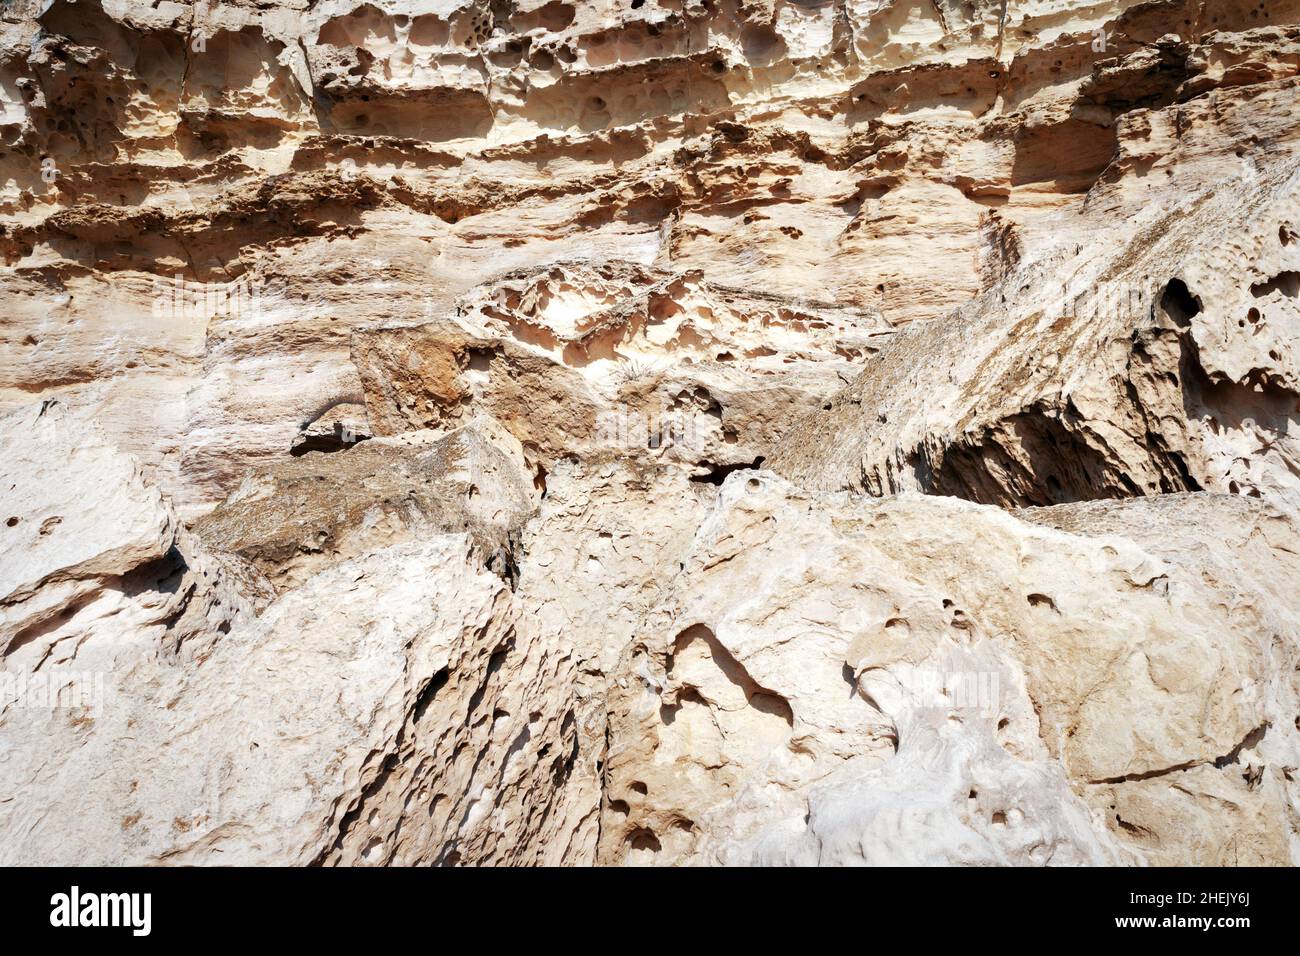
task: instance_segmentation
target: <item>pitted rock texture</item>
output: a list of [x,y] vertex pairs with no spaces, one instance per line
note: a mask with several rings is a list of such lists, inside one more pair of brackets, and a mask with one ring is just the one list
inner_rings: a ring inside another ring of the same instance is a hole
[[1300,855],[1300,0],[246,0],[195,4],[133,0],[15,0],[0,12],[0,856],[3,864],[584,865],[1296,865]]
[[[1241,498],[1193,496],[1047,509],[1019,517],[957,501],[908,495],[878,500],[801,493],[769,475],[736,475],[702,524],[673,587],[647,618],[623,668],[636,677],[613,694],[613,738],[602,839],[605,862],[780,863],[1116,864],[1149,849],[1161,863],[1174,843],[1178,862],[1287,864],[1292,856],[1296,747],[1296,615],[1278,607],[1297,572],[1294,525],[1273,509]],[[1219,798],[1231,804],[1204,842],[1180,831]],[[1191,523],[1216,547],[1178,548],[1161,527]],[[1090,528],[1087,535],[1048,530],[1048,525]],[[1264,577],[1240,572],[1256,565],[1271,569]]]

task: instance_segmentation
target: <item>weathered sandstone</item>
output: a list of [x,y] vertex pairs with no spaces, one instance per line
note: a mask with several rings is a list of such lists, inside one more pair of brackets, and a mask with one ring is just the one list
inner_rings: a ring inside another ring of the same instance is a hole
[[230,0],[220,3],[34,0],[6,5],[0,33],[0,863],[392,865],[1295,865],[1300,847],[1300,0]]

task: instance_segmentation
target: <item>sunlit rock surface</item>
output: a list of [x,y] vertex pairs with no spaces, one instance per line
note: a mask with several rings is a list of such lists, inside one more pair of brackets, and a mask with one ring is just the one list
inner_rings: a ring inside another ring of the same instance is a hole
[[1300,53],[1300,0],[398,0],[189,4],[136,0],[25,0],[4,6],[0,41],[0,863],[615,865],[634,864],[1292,865],[1300,861]]

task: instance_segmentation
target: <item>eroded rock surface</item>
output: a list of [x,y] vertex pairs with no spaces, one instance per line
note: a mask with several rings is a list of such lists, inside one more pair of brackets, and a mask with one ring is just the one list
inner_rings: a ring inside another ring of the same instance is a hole
[[343,0],[209,4],[36,0],[6,5],[0,31],[0,861],[7,864],[624,865],[633,864],[1292,865],[1300,860],[1300,119],[1300,3],[1295,0],[619,0]]
[[[602,851],[606,862],[1080,864],[1135,862],[1146,849],[1160,862],[1287,864],[1292,858],[1295,814],[1297,617],[1286,596],[1298,572],[1295,525],[1274,509],[1241,498],[1194,496],[1053,508],[1020,517],[947,499],[906,496],[876,500],[802,493],[767,474],[731,477],[696,538],[672,589],[647,617],[622,669],[633,676],[612,695],[613,728]],[[1221,799],[1229,804],[1204,840],[1184,830]],[[1199,529],[1193,544],[1162,533],[1169,524]]]

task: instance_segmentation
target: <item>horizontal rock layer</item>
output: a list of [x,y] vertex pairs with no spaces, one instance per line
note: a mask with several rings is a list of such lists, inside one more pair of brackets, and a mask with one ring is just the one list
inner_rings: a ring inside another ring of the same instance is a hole
[[1300,861],[1300,446],[1300,305],[1300,2],[1229,0],[636,0],[397,0],[197,4],[57,0],[9,5],[0,24],[0,484],[0,863],[587,865],[653,864],[1290,865]]

